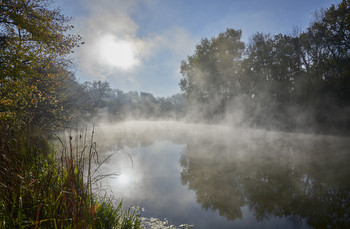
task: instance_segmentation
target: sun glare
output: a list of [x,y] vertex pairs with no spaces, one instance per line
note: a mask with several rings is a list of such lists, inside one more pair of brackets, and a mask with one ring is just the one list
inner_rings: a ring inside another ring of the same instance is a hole
[[99,42],[99,52],[101,61],[109,66],[114,67],[121,69],[126,70],[130,69],[138,64],[138,60],[135,56],[135,49],[134,45],[130,42],[126,40],[117,40],[113,35],[109,35],[102,38]]
[[117,183],[122,186],[128,186],[130,182],[130,178],[129,175],[125,174],[126,173],[122,173],[118,175],[117,179]]

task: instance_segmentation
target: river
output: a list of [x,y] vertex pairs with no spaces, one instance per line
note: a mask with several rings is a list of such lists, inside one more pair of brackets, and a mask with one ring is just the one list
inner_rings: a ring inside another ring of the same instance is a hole
[[131,121],[117,124],[101,124],[95,127],[95,138],[100,157],[110,156],[101,168],[102,173],[118,175],[106,179],[102,185],[108,187],[116,197],[123,200],[124,206],[137,205],[143,209],[141,215],[151,221],[156,218],[178,227],[182,224],[193,225],[198,228],[350,228],[350,139],[346,137],[326,136],[319,135],[287,133],[255,129],[233,128],[227,125],[206,125],[167,121]]

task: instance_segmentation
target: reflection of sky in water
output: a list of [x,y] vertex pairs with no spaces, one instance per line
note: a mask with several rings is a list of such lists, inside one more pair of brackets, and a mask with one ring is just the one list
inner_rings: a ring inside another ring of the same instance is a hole
[[[109,181],[115,195],[126,200],[133,199],[133,204],[136,204],[135,201],[140,202],[150,202],[155,208],[166,208],[170,206],[179,205],[179,202],[186,202],[190,200],[183,197],[176,200],[174,197],[181,196],[181,193],[186,192],[187,188],[181,184],[181,179],[180,174],[182,170],[179,162],[184,146],[180,146],[167,141],[163,141],[161,142],[156,142],[150,146],[134,148],[125,148],[120,152],[127,152],[133,158],[133,168],[129,157],[125,154],[121,153],[112,158],[108,163],[108,168],[112,171],[120,174],[123,178],[118,177],[115,179]],[[123,182],[124,178],[128,180],[128,182]]]
[[[126,205],[137,205],[146,209],[142,215],[146,217],[156,217],[161,219],[168,218],[172,224],[178,225],[184,223],[193,224],[198,228],[215,228],[220,225],[220,228],[250,228],[254,227],[265,228],[287,228],[285,219],[276,218],[272,217],[272,220],[263,222],[257,222],[248,207],[242,207],[243,221],[228,221],[223,217],[219,215],[217,211],[203,210],[201,206],[196,203],[196,197],[194,192],[188,189],[187,185],[181,185],[181,173],[182,169],[179,162],[184,149],[184,146],[174,144],[167,141],[157,142],[148,147],[130,148],[123,149],[132,156],[134,164],[133,168],[129,157],[125,154],[118,154],[109,161],[107,166],[110,172],[115,172],[121,174],[114,179],[109,179],[109,183],[115,196],[122,199]],[[293,228],[292,224],[289,228]]]
[[[223,140],[223,135],[216,133],[208,138],[197,137],[189,137],[180,131],[176,134],[184,136],[183,138],[174,137],[174,133],[161,132],[158,136],[146,129],[139,128],[136,132],[141,132],[141,136],[132,132],[121,132],[122,137],[115,135],[115,139],[109,143],[111,147],[106,151],[106,155],[117,152],[103,167],[105,173],[119,173],[117,178],[107,180],[115,196],[123,200],[124,206],[137,205],[145,209],[141,216],[148,217],[165,218],[169,219],[171,224],[178,225],[183,223],[195,225],[195,228],[296,228],[309,228],[305,220],[319,220],[318,210],[322,211],[332,204],[322,202],[324,198],[332,198],[336,201],[347,203],[350,197],[348,182],[342,187],[337,186],[350,176],[347,169],[342,168],[348,161],[348,150],[344,149],[344,144],[337,148],[322,140],[315,141],[311,138],[303,140],[305,136],[298,137],[291,141],[291,136],[279,136],[263,133],[257,138],[251,136],[246,132]],[[329,197],[324,194],[333,192],[341,194]],[[328,150],[332,151],[335,156],[329,156]],[[333,172],[340,178],[334,179]],[[113,135],[109,135],[109,139],[113,139]],[[345,162],[341,157],[345,155]],[[314,214],[315,219],[309,217]],[[334,169],[338,164],[340,168]],[[132,139],[126,142],[126,138]]]

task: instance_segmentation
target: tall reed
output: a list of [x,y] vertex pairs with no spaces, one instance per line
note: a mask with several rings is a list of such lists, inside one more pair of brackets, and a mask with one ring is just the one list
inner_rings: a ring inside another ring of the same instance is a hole
[[70,133],[67,140],[59,138],[60,147],[53,147],[39,130],[29,129],[7,133],[1,130],[0,163],[0,228],[120,228],[141,228],[140,220],[136,211],[124,210],[121,204],[116,204],[110,199],[99,197],[93,193],[94,175],[98,166],[98,155],[92,132],[90,141],[87,141],[86,134],[78,134],[74,139]]

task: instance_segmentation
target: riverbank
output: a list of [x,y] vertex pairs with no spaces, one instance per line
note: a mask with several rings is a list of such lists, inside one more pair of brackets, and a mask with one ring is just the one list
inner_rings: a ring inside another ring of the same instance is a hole
[[[0,212],[0,228],[16,228],[20,227],[41,228],[141,228],[139,216],[135,210],[124,209],[121,203],[117,203],[111,198],[97,196],[92,191],[93,180],[91,174],[91,163],[95,156],[96,148],[92,136],[90,142],[80,136],[70,136],[66,144],[62,144],[62,148],[53,147],[40,130],[29,128],[23,131],[7,132],[5,128],[1,130],[0,165],[0,197],[1,201]],[[85,159],[79,156],[88,152],[89,157]],[[87,144],[78,146],[78,140],[82,140]],[[84,175],[87,170],[89,175]]]

